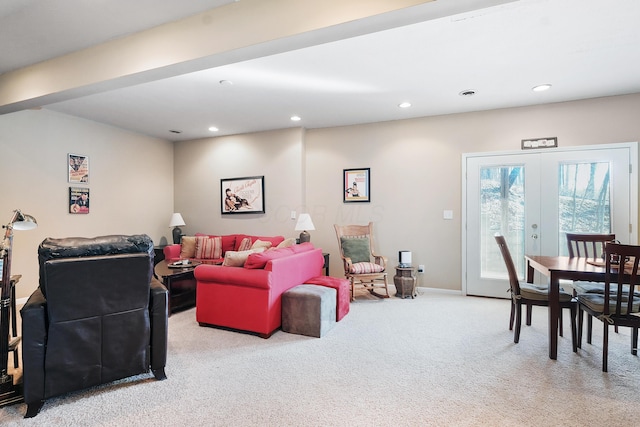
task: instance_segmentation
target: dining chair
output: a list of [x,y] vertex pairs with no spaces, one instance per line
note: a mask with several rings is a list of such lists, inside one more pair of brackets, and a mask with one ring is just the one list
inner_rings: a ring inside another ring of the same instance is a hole
[[[373,295],[380,298],[389,298],[386,267],[387,258],[374,252],[373,223],[369,221],[369,225],[340,225],[334,224],[335,231],[339,246],[340,254],[344,266],[345,276],[350,282],[351,290],[351,302],[355,297],[355,285],[361,285]],[[384,288],[384,294],[378,293],[375,288]]]
[[[640,261],[640,246],[626,245],[615,243],[608,243],[605,247],[605,280],[603,293],[579,293],[577,297],[580,308],[603,323],[604,327],[603,334],[603,357],[602,372],[608,372],[608,331],[610,325],[628,327],[632,328],[631,341],[631,353],[637,356],[638,332],[640,325],[640,296],[637,291],[639,284],[639,279],[638,269]],[[625,274],[620,274],[621,268]]]
[[[514,317],[515,319],[514,343],[518,343],[520,335],[522,314],[521,310],[523,303],[527,308],[529,314],[532,306],[543,306],[548,307],[549,303],[549,291],[548,287],[528,283],[520,282],[517,273],[515,266],[504,236],[498,234],[494,236],[500,250],[507,269],[510,284],[511,302],[511,309],[509,326],[509,330],[514,330]],[[561,308],[558,321],[561,321],[563,308],[569,309],[571,318],[571,328],[573,351],[577,352],[576,333],[576,325],[577,303],[571,294],[567,293],[561,287],[559,298]]]
[[[568,252],[570,258],[590,258],[604,262],[604,248],[606,243],[615,241],[616,237],[613,233],[596,234],[592,233],[566,233]],[[570,284],[574,290],[574,296],[583,293],[598,293],[600,294],[604,292],[604,283],[599,282],[575,281]],[[577,347],[581,348],[583,325],[584,311],[578,307],[577,322]],[[593,317],[587,314],[587,343],[591,344],[592,338],[592,329]]]

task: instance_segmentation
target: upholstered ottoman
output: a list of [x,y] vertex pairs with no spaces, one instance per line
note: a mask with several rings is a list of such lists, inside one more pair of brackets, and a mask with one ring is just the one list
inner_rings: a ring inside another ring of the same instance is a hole
[[336,302],[336,321],[340,321],[349,311],[350,307],[350,284],[348,279],[328,276],[319,276],[306,280],[305,284],[321,285],[335,289],[337,291]]
[[289,333],[310,336],[319,338],[325,335],[336,323],[336,290],[332,288],[321,286],[303,284],[294,287],[285,292],[282,296],[282,330]]

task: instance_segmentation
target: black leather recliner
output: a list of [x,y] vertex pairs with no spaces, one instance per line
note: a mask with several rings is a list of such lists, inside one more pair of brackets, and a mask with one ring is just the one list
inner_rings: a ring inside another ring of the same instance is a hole
[[30,297],[22,309],[23,375],[24,398],[27,405],[26,419],[37,414],[47,398],[151,371],[158,380],[166,379],[164,368],[166,363],[168,315],[167,290],[153,275],[153,243],[147,235],[114,235],[92,238],[46,238],[38,248],[40,275],[39,287]]

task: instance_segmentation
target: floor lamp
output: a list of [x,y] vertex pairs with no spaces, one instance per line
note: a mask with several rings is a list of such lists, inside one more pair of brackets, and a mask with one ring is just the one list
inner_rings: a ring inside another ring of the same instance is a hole
[[2,262],[0,312],[0,406],[16,403],[22,400],[22,394],[19,387],[15,386],[13,382],[13,375],[8,375],[9,331],[9,321],[11,306],[11,264],[12,250],[13,230],[29,230],[37,227],[37,223],[34,217],[24,214],[19,210],[15,210],[11,219],[8,224],[3,226],[5,233],[0,248],[0,254]]

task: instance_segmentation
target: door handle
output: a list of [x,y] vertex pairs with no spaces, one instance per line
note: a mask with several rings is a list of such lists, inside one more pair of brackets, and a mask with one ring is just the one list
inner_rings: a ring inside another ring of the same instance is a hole
[[530,236],[534,239],[537,239],[538,237],[538,235],[537,234],[533,234]]

